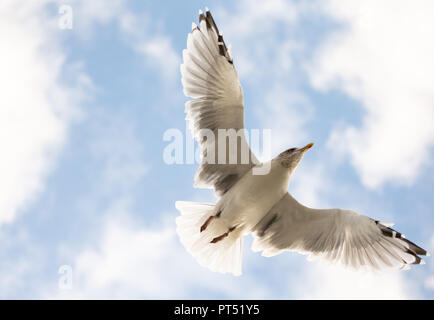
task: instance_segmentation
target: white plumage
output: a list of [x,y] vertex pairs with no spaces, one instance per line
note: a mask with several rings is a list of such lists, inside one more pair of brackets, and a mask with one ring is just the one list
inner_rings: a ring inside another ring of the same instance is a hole
[[[213,188],[220,198],[217,203],[177,202],[176,207],[182,213],[177,219],[177,231],[183,244],[200,264],[216,272],[229,272],[235,275],[241,275],[242,249],[242,237],[252,232],[255,238],[252,249],[267,257],[276,255],[285,250],[292,250],[358,269],[408,268],[408,264],[420,264],[425,262],[418,255],[429,255],[426,251],[406,239],[387,224],[349,210],[333,209],[321,210],[308,208],[297,202],[287,191],[290,177],[305,153],[313,144],[300,148],[289,149],[267,163],[271,169],[267,175],[255,175],[253,169],[261,164],[250,150],[243,133],[237,141],[236,163],[229,164],[228,149],[220,150],[215,142],[219,137],[219,129],[230,129],[239,130],[244,128],[244,115],[243,94],[230,52],[208,9],[205,14],[199,11],[199,26],[193,23],[192,30],[187,39],[187,49],[183,51],[182,80],[185,95],[193,99],[186,103],[185,111],[193,134],[202,148],[203,160],[195,175],[194,186]],[[209,162],[211,154],[216,159],[223,155],[226,163]],[[241,161],[241,150],[248,149],[248,161]],[[207,138],[206,132],[212,132],[215,137],[214,142]]]

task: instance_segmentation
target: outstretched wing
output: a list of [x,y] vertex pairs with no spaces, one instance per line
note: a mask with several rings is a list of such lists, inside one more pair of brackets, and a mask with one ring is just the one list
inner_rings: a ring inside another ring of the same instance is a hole
[[272,256],[278,254],[284,250],[292,250],[326,259],[332,262],[338,262],[357,269],[365,266],[375,269],[390,268],[408,268],[410,264],[420,264],[425,262],[417,255],[427,255],[426,251],[413,243],[405,239],[403,235],[390,228],[386,224],[356,213],[352,211],[338,209],[318,210],[306,207],[297,202],[288,192],[267,214],[254,228],[255,240],[252,247],[253,251],[263,251],[263,256]]
[[[195,175],[195,187],[205,187],[214,188],[217,195],[222,195],[255,164],[259,163],[249,148],[243,129],[244,123],[243,93],[233,62],[230,50],[226,46],[224,41],[208,9],[205,14],[200,10],[199,15],[200,28],[193,23],[192,31],[188,36],[187,49],[183,51],[183,62],[181,66],[182,82],[185,96],[194,98],[185,104],[185,110],[190,128],[202,149],[202,162]],[[238,133],[235,155],[230,159],[229,143],[220,151],[218,146],[219,129],[234,129],[231,133]],[[214,140],[210,139],[209,132],[213,134]]]

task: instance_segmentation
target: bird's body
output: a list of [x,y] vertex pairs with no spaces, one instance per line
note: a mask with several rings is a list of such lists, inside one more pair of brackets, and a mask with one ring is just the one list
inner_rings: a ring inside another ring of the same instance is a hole
[[[216,143],[222,136],[221,129],[238,131],[244,128],[244,115],[243,94],[233,62],[231,51],[226,45],[210,12],[206,9],[206,14],[199,12],[200,27],[193,23],[192,32],[188,35],[187,49],[183,51],[184,62],[181,66],[182,82],[185,95],[192,98],[186,105],[187,118],[190,122],[190,127],[202,149],[203,160],[195,175],[195,187],[212,187],[220,198],[217,203],[185,202],[179,201],[175,204],[182,214],[177,219],[177,229],[181,242],[200,264],[214,271],[241,275],[242,247],[243,236],[252,233],[255,239],[251,250],[262,251],[262,255],[269,257],[287,250],[300,252],[358,269],[408,268],[408,264],[420,264],[424,262],[418,255],[429,255],[425,250],[417,246],[387,224],[349,210],[335,209],[313,209],[300,204],[287,191],[290,178],[306,152],[312,147],[311,143],[302,148],[292,148],[283,152],[269,162],[261,164],[249,148],[244,133],[237,136],[236,151],[228,154],[227,146]],[[258,167],[269,167],[266,173],[255,171]],[[228,160],[234,154],[235,163],[228,161],[222,163],[216,159]],[[243,150],[247,150],[248,161],[243,161]]]
[[262,219],[275,203],[279,201],[287,192],[290,174],[287,169],[282,166],[279,161],[273,160],[270,163],[270,170],[268,174],[262,175],[254,174],[252,167],[233,187],[220,198],[216,206],[216,211],[221,213],[220,217],[229,228],[235,226],[243,230],[242,234],[250,233],[255,225]]

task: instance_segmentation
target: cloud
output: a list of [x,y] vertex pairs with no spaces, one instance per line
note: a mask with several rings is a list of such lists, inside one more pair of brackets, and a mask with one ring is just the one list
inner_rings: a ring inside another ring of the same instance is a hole
[[[176,287],[170,284],[171,280],[164,276],[165,272],[170,277],[169,268],[173,267],[170,257],[177,254],[174,244],[172,232],[167,227],[157,231],[136,229],[132,226],[126,226],[124,221],[117,218],[111,218],[107,223],[97,250],[87,249],[78,255],[74,265],[74,271],[80,294],[89,297],[93,296],[126,298],[143,295],[163,298],[181,293],[175,291]],[[118,290],[109,290],[115,286]],[[181,263],[176,266],[182,268]]]
[[154,18],[149,16],[147,12],[138,14],[125,10],[118,17],[120,29],[125,33],[128,44],[138,53],[144,56],[144,63],[146,67],[160,71],[160,75],[167,85],[172,85],[179,81],[178,73],[179,73],[180,58],[178,53],[174,49],[171,38],[160,30],[157,30],[157,24]]
[[281,33],[285,36],[290,26],[294,26],[297,21],[298,15],[298,8],[292,2],[280,0],[260,1],[244,1],[237,2],[236,9],[231,11],[219,8],[213,14],[227,44],[233,44],[233,55],[236,66],[241,78],[254,81],[261,80],[264,74],[262,70],[267,69],[268,73],[277,76],[283,75],[291,69],[293,63],[291,58],[291,54],[298,46],[288,37],[282,37]]
[[360,125],[349,124],[335,129],[330,136],[329,143],[343,155],[347,155],[360,176],[364,186],[377,188],[388,182],[407,185],[413,183],[424,167],[432,157],[431,149],[434,143],[434,128],[431,123],[434,118],[434,60],[434,43],[429,40],[434,31],[434,22],[430,13],[434,10],[434,3],[428,0],[415,3],[404,1],[375,1],[328,1],[323,8],[326,15],[340,23],[341,27],[330,35],[322,47],[316,52],[315,57],[309,68],[309,72],[312,85],[319,90],[328,91],[332,89],[340,90],[359,102],[364,114]]
[[116,0],[112,1],[98,0],[91,1],[81,0],[73,0],[68,4],[72,8],[74,20],[74,33],[87,42],[94,37],[97,27],[106,26],[113,23],[117,26],[122,33],[123,39],[133,50],[144,57],[144,67],[158,70],[164,81],[171,84],[175,81],[179,81],[177,74],[179,70],[180,59],[173,47],[171,39],[160,30],[158,30],[154,17],[150,17],[147,12],[138,13],[134,11],[130,10],[125,0]]
[[310,207],[323,208],[328,206],[328,204],[325,200],[324,194],[335,191],[334,185],[327,173],[327,172],[322,164],[312,164],[304,160],[297,168],[295,175],[291,178],[290,193],[301,203]]
[[167,219],[160,221],[152,226],[145,226],[134,219],[127,207],[117,206],[112,208],[107,212],[106,223],[102,226],[101,235],[96,246],[89,246],[77,254],[73,260],[73,289],[69,291],[60,291],[56,289],[47,293],[45,297],[58,298],[134,298],[158,298],[162,299],[197,298],[197,291],[201,291],[203,296],[216,294],[221,297],[259,298],[266,297],[269,293],[267,289],[254,282],[251,277],[246,276],[235,281],[231,275],[222,275],[214,273],[198,265],[181,246],[175,233],[174,218],[170,215],[166,215]]
[[143,40],[137,45],[136,50],[141,53],[144,54],[147,59],[147,65],[156,67],[166,79],[178,79],[177,75],[179,70],[180,60],[178,56],[175,52],[172,46],[171,42],[169,38],[165,36],[158,36],[147,40]]
[[294,146],[300,146],[307,141],[308,137],[306,125],[312,116],[314,109],[309,100],[301,93],[288,86],[277,83],[270,89],[264,92],[264,100],[263,107],[254,105],[257,116],[260,121],[262,128],[272,129],[272,144],[271,149],[274,156],[287,149]]
[[[0,98],[0,146],[2,153],[0,160],[0,191],[2,195],[0,202],[0,224],[12,221],[18,212],[28,206],[43,189],[45,178],[54,164],[57,153],[64,143],[69,123],[82,93],[78,88],[69,88],[62,84],[61,80],[65,65],[65,57],[59,46],[58,35],[59,31],[53,17],[48,17],[45,10],[47,2],[41,1],[36,4],[28,2],[17,5],[15,1],[2,1],[0,8],[0,50],[2,54],[0,61],[0,84],[2,91]],[[79,70],[75,76],[79,79],[89,79]]]
[[363,273],[342,268],[338,266],[333,266],[322,264],[314,263],[307,264],[304,273],[300,278],[299,283],[295,285],[296,295],[301,299],[416,299],[419,295],[407,286],[404,276],[400,271],[384,274]]
[[63,4],[69,5],[71,7],[73,15],[73,28],[83,39],[90,40],[94,35],[95,27],[98,26],[110,23],[117,20],[120,15],[125,11],[125,0],[114,0],[110,1],[98,0],[89,1],[83,0],[71,0],[66,3],[56,0],[52,0],[59,6]]

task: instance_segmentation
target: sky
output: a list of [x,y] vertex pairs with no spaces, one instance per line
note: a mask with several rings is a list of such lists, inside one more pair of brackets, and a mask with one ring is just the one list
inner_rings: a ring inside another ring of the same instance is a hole
[[7,299],[351,299],[434,299],[434,266],[428,256],[426,265],[414,266],[411,270],[372,274],[352,271],[307,260],[305,256],[290,251],[268,259],[250,250],[252,238],[247,236],[244,243],[243,275],[239,277],[214,273],[198,265],[181,245],[175,231],[176,210],[174,204],[176,200],[217,201],[211,189],[193,189],[193,177],[198,163],[169,164],[164,161],[164,151],[170,142],[163,136],[170,130],[181,132],[186,147],[192,140],[185,120],[183,95],[179,67],[192,21],[198,22],[198,9],[209,7],[232,52],[244,92],[246,129],[271,129],[272,136],[271,157],[290,147],[316,142],[295,172],[288,190],[303,204],[314,207],[337,207],[354,210],[382,221],[393,221],[396,229],[427,250],[434,251],[433,209],[434,171],[434,41],[433,1],[429,0],[359,1],[352,0],[302,1],[207,1],[44,0],[32,1],[2,0],[0,6],[0,194],[0,298]]

